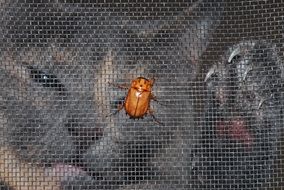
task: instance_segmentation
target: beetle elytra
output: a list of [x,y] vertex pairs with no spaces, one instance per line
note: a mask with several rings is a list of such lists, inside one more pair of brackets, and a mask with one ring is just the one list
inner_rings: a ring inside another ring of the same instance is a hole
[[148,79],[143,77],[139,77],[133,80],[132,81],[130,87],[129,87],[122,85],[117,85],[110,83],[108,84],[111,84],[119,88],[123,89],[128,90],[128,92],[125,99],[123,103],[119,105],[117,111],[110,115],[113,115],[117,113],[123,109],[125,109],[126,113],[131,117],[129,118],[136,119],[142,118],[147,114],[151,115],[155,122],[161,125],[163,124],[161,122],[157,120],[153,113],[154,113],[153,109],[151,109],[150,104],[151,100],[158,101],[152,92],[152,88],[154,84],[155,80],[153,79]]

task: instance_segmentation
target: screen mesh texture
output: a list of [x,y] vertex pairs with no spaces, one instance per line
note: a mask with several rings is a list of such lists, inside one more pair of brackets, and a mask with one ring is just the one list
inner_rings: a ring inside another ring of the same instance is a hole
[[0,188],[4,190],[71,190],[104,189],[119,190],[225,190],[284,189],[284,120],[284,68],[283,47],[284,3],[280,0],[136,0],[1,0],[0,8]]

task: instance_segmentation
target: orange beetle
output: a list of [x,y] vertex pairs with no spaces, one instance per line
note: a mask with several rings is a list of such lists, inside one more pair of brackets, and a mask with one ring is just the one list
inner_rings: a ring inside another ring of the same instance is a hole
[[153,115],[153,111],[150,107],[150,101],[153,100],[157,101],[156,97],[152,94],[152,88],[154,84],[155,80],[153,79],[150,80],[143,77],[139,77],[133,80],[132,80],[130,88],[125,86],[118,85],[114,85],[120,88],[125,89],[129,89],[126,97],[124,101],[121,105],[118,106],[118,110],[114,113],[110,115],[112,115],[117,113],[124,108],[127,114],[133,119],[138,118],[136,119],[143,118],[144,115],[149,114],[153,117],[154,121],[159,124],[163,124],[161,122],[157,120],[155,116]]

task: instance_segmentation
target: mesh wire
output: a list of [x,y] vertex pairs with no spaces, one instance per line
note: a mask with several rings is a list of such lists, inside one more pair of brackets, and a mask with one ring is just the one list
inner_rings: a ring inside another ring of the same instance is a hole
[[[107,189],[128,190],[206,189],[210,190],[247,189],[284,189],[283,134],[284,79],[283,46],[284,3],[280,0],[249,1],[245,0],[144,0],[140,1],[124,0],[15,0],[0,1],[0,127],[0,169],[1,189],[34,189],[38,190],[57,189]],[[146,85],[153,81],[152,88]],[[140,86],[147,89],[139,91]]]

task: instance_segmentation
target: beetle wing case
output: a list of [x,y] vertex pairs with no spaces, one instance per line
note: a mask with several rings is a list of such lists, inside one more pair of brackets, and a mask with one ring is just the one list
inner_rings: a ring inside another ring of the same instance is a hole
[[129,89],[125,102],[125,110],[128,115],[134,118],[140,118],[144,116],[147,112],[150,105],[150,97],[151,93],[147,91],[143,91],[141,92],[134,88],[130,88],[132,89]]

